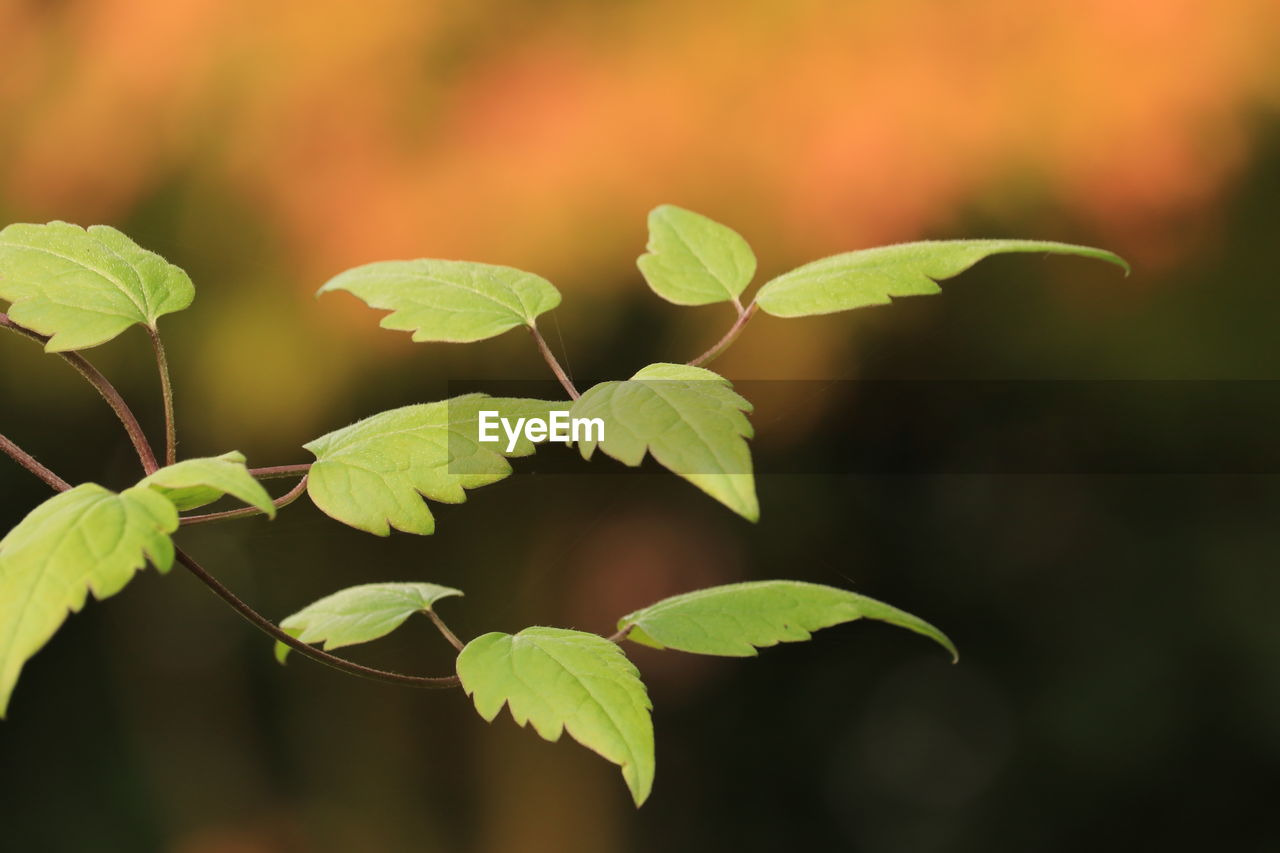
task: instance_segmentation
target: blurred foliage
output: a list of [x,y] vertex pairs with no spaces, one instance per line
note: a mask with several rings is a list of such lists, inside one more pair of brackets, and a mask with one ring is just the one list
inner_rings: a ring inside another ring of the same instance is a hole
[[[702,352],[732,319],[727,308],[678,309],[652,297],[635,269],[650,206],[677,202],[734,226],[756,247],[763,277],[829,252],[921,237],[1022,236],[1108,246],[1136,262],[1132,278],[1071,261],[993,260],[933,299],[802,322],[759,317],[720,367],[732,378],[1276,378],[1280,359],[1273,252],[1280,226],[1280,9],[1273,0],[1058,0],[1030,5],[1003,0],[504,2],[254,4],[232,0],[0,0],[0,221],[108,222],[188,270],[199,288],[193,309],[166,319],[186,455],[243,450],[254,465],[304,461],[300,443],[374,412],[446,396],[446,379],[542,378],[543,368],[523,335],[471,346],[412,345],[351,298],[309,299],[327,277],[354,264],[395,257],[450,257],[521,266],[555,281],[567,295],[544,329],[581,385]],[[460,695],[417,694],[345,679],[300,660],[279,671],[269,645],[186,576],[143,576],[125,594],[81,614],[30,664],[0,736],[0,827],[14,849],[72,851],[565,851],[708,850],[1006,851],[1145,848],[1270,850],[1280,846],[1270,804],[1280,778],[1280,676],[1275,529],[1280,487],[1273,477],[761,477],[762,523],[750,527],[673,477],[623,473],[587,477],[528,472],[444,509],[438,535],[375,540],[297,504],[278,519],[182,533],[192,552],[267,613],[281,616],[341,586],[380,580],[435,581],[468,591],[455,628],[463,637],[538,623],[608,632],[616,617],[665,595],[719,582],[785,576],[855,588],[918,613],[951,634],[966,657],[954,668],[914,638],[860,623],[747,663],[635,654],[654,690],[659,746],[656,795],[636,814],[605,763],[569,744],[546,744],[504,721],[485,727]],[[0,340],[1,427],[70,480],[125,485],[137,476],[110,412],[63,367],[17,338]],[[789,416],[756,420],[761,451],[783,455],[840,441],[847,402],[805,399]],[[145,335],[130,335],[89,353],[155,426],[160,409]],[[450,660],[429,626],[412,626],[359,659],[432,675]],[[8,529],[46,494],[21,470],[0,466],[0,529]]]

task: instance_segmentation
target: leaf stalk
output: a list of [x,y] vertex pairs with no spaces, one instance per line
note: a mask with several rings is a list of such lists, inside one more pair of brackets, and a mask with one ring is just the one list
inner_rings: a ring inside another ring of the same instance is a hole
[[446,640],[458,651],[462,651],[465,646],[432,609],[427,609],[426,613],[435,626]]
[[177,460],[176,451],[177,445],[176,424],[174,410],[174,398],[170,373],[166,352],[161,338],[157,330],[151,326],[146,326],[147,330],[153,345],[161,383],[166,433],[166,465],[175,465]]
[[72,486],[1,433],[0,434],[0,449],[21,465],[56,491],[61,492],[69,490]]
[[[154,473],[159,467],[155,454],[138,420],[123,398],[109,380],[79,353],[71,352],[57,353],[74,368],[94,387],[117,415],[130,439],[146,474]],[[0,313],[0,326],[42,344],[47,344],[49,338],[17,324],[4,313]]]
[[542,356],[571,399],[575,400],[579,399],[580,395],[574,384],[562,367],[535,324],[531,323],[527,328],[537,345]]
[[[256,507],[246,507],[233,510],[181,517],[180,524],[184,526],[249,517],[263,514],[261,510]],[[308,478],[305,474],[296,486],[288,492],[272,502],[277,509],[283,508],[294,502],[306,492]]]
[[308,474],[312,463],[303,463],[301,464],[254,468],[248,469],[250,475],[258,479],[276,479]]
[[691,361],[686,363],[690,366],[699,366],[709,363],[720,355],[734,343],[752,317],[759,308],[754,301],[744,309],[738,301],[739,313],[737,320],[720,340],[704,353]]

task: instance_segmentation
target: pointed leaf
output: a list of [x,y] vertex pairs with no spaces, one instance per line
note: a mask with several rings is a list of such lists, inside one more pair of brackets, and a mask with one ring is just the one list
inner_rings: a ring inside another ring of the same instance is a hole
[[727,656],[754,656],[757,648],[810,639],[811,631],[863,618],[887,622],[933,639],[957,657],[955,646],[941,631],[917,617],[878,601],[838,588],[796,581],[775,580],[719,586],[671,597],[619,619],[619,630],[630,627],[629,640],[658,649],[669,648],[692,653]]
[[664,299],[679,305],[693,306],[736,300],[755,275],[756,258],[746,241],[735,231],[702,215],[671,205],[662,205],[650,212],[648,222],[649,230],[648,253],[639,257],[637,265],[652,290]]
[[541,277],[509,267],[458,261],[424,259],[376,262],[349,270],[328,281],[318,293],[346,290],[373,308],[393,311],[379,323],[385,329],[413,332],[412,339],[418,342],[472,342],[493,337],[519,325],[534,326],[536,317],[560,304],[560,294],[552,284]]
[[495,410],[507,417],[545,417],[551,409],[567,405],[548,401],[488,397],[482,394],[473,394],[434,403],[409,406],[378,414],[315,440],[304,446],[317,457],[309,472],[308,495],[322,511],[345,524],[385,537],[393,529],[426,535],[434,532],[434,517],[421,498],[447,503],[465,502],[465,490],[491,484],[507,477],[512,471],[504,456],[516,457],[532,454],[534,445],[524,440],[508,454],[505,443],[478,443],[478,422],[480,410]]
[[[371,583],[343,589],[311,604],[282,621],[279,627],[308,644],[322,643],[326,650],[368,642],[385,636],[400,626],[413,614],[429,612],[436,601],[446,597],[464,595],[460,590],[429,583]],[[277,659],[283,664],[291,648],[278,641],[274,646]]]
[[158,255],[145,250],[114,228],[98,225],[85,229],[63,222],[53,222],[45,225],[13,224],[0,231],[0,299],[12,302],[8,314],[16,323],[51,338],[45,349],[51,353],[89,348],[110,340],[134,324],[155,328],[158,317],[186,308],[194,299],[194,288],[187,274]]
[[466,693],[472,697],[479,715],[491,723],[506,704],[518,726],[530,723],[541,737],[554,743],[565,729],[578,742],[619,766],[638,807],[650,794],[655,768],[651,704],[637,670],[617,645],[595,634],[554,628],[532,627],[513,635],[495,632],[483,635],[468,643],[457,659],[457,672]]
[[167,572],[173,562],[173,546],[169,536],[178,526],[177,512],[172,503],[147,487],[134,487],[118,494],[95,484],[84,484],[57,495],[36,508],[0,541],[0,719],[4,716],[10,696],[25,662],[51,638],[69,613],[81,610],[90,591],[99,601],[119,592],[148,559],[160,572]]
[[[647,451],[655,460],[752,522],[759,518],[750,451],[746,440],[754,434],[745,413],[752,411],[751,404],[733,391],[730,383],[721,376],[703,368],[661,363],[644,368],[629,380],[605,382],[589,389],[572,407],[571,417],[599,418],[605,423],[604,440],[598,444],[604,453],[632,467],[640,465]],[[595,441],[579,442],[582,457],[590,459],[597,445]]]
[[1076,255],[1107,261],[1129,271],[1127,263],[1118,256],[1105,250],[1062,243],[1006,239],[998,240],[923,241],[850,252],[812,262],[771,280],[760,289],[755,301],[765,313],[786,318],[824,314],[889,303],[893,297],[936,294],[941,291],[936,282],[958,275],[986,257],[1006,253],[1043,253]]
[[218,457],[185,460],[159,470],[145,478],[140,484],[150,486],[173,502],[179,511],[191,510],[212,503],[226,495],[234,497],[274,518],[276,509],[270,496],[263,487],[249,472],[245,465],[245,457],[238,452],[233,451]]

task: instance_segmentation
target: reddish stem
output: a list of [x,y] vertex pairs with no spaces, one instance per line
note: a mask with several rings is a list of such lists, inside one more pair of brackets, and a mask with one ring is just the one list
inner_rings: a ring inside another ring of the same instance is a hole
[[[100,394],[117,415],[130,439],[146,474],[154,473],[159,467],[156,457],[137,419],[123,398],[107,378],[82,356],[74,352],[57,353],[83,376]],[[0,313],[0,328],[6,328],[42,344],[48,344],[48,338],[13,322],[6,314]]]

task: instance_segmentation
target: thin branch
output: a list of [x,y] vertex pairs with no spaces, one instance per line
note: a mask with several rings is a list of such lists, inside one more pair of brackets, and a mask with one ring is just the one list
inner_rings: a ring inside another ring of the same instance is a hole
[[463,651],[464,645],[435,612],[434,610],[429,609],[425,612],[442,635],[453,647],[459,651]]
[[573,383],[556,358],[538,329],[531,323],[527,328],[534,339],[542,356],[552,371],[573,401],[579,399],[580,395]]
[[166,465],[174,465],[177,460],[176,451],[177,445],[176,424],[174,412],[174,399],[170,373],[166,352],[158,331],[150,326],[146,327],[151,339],[155,353],[161,383],[166,431]]
[[250,474],[257,479],[276,479],[308,474],[312,463],[302,463],[304,464],[289,465],[248,469]]
[[707,351],[687,364],[691,366],[701,366],[715,359],[731,346],[743,330],[759,307],[753,302],[743,310],[739,302],[739,316],[733,325],[723,337]]
[[[263,514],[262,510],[255,507],[245,507],[234,510],[182,517],[180,521],[181,525],[185,526],[254,516]],[[287,493],[273,500],[273,505],[277,508],[283,508],[296,501],[306,490],[308,479],[305,474],[298,484]]]
[[[420,688],[451,688],[461,684],[457,676],[433,677],[411,676],[364,666],[335,656],[302,642],[281,629],[242,600],[200,566],[193,558],[180,548],[175,548],[175,557],[179,562],[245,619],[265,633],[311,659],[340,671],[373,680]],[[71,488],[67,483],[8,440],[0,436],[0,447],[21,464],[56,491],[62,492]]]
[[177,561],[228,604],[247,621],[271,637],[313,660],[343,672],[373,680],[418,688],[437,689],[451,688],[460,685],[458,676],[432,677],[411,676],[361,665],[330,654],[299,640],[278,627],[243,601],[204,569],[181,548],[174,550]]
[[72,486],[6,437],[0,433],[0,449],[29,471],[55,490],[61,492],[69,490]]
[[[107,378],[82,356],[74,352],[57,353],[83,376],[99,393],[113,410],[123,425],[147,474],[155,472],[159,467],[154,453],[137,419],[123,398]],[[47,344],[48,338],[15,323],[5,314],[0,313],[0,328],[5,328],[42,344]]]

